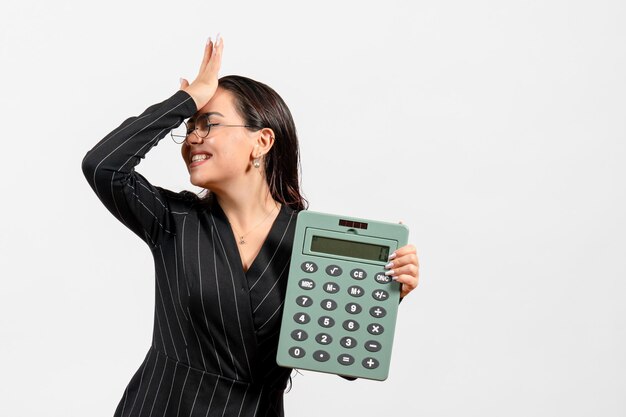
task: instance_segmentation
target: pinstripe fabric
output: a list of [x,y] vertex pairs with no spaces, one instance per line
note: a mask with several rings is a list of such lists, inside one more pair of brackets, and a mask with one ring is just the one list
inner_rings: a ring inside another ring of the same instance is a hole
[[155,310],[152,342],[143,361],[129,382],[115,411],[114,417],[263,416],[283,416],[283,394],[291,369],[278,367],[275,362],[279,329],[297,213],[283,204],[261,249],[248,271],[244,272],[234,236],[227,218],[216,200],[202,201],[190,191],[175,192],[153,185],[133,168],[172,129],[197,111],[193,98],[183,91],[178,91],[169,98],[148,108],[139,116],[129,118],[89,150],[82,161],[82,171],[97,196],[110,212],[148,245],[154,258],[155,274]]

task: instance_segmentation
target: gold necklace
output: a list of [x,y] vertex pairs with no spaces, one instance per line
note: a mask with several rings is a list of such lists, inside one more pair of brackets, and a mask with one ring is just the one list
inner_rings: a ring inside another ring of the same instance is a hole
[[[243,238],[250,233],[266,220],[274,211],[278,206],[275,205],[274,207],[263,220],[247,232],[245,234],[241,234],[237,231],[238,236],[239,234],[239,244],[245,244],[246,242]],[[233,225],[233,229],[235,229]]]

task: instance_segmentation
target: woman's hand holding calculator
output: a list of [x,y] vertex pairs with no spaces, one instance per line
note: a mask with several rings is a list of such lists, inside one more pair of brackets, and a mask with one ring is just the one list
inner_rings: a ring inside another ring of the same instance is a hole
[[419,280],[419,262],[416,253],[415,245],[409,244],[395,250],[389,257],[390,262],[384,267],[388,270],[384,273],[387,275],[391,275],[393,280],[402,284],[400,299],[401,299],[407,295],[418,286]]

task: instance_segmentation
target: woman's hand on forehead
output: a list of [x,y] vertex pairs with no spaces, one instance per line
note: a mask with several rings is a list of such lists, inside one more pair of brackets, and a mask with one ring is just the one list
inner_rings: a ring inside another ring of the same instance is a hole
[[223,40],[218,33],[215,44],[209,37],[205,46],[203,57],[199,72],[195,80],[190,84],[182,77],[181,82],[180,89],[188,93],[194,100],[197,109],[201,109],[206,105],[216,92],[218,85],[218,75],[221,65],[221,61],[223,49]]

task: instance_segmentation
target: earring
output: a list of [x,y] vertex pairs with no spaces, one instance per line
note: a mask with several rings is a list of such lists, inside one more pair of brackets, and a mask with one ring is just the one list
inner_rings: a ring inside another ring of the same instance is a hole
[[259,158],[255,158],[253,161],[253,165],[255,168],[259,168],[260,166],[260,162]]

